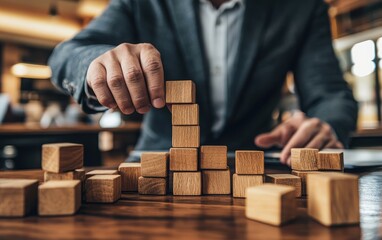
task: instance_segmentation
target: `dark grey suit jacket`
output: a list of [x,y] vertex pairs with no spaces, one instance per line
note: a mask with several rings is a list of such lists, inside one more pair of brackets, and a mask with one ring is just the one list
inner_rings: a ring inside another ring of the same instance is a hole
[[[293,70],[301,109],[310,117],[318,117],[332,126],[342,142],[346,142],[349,132],[355,128],[357,115],[357,105],[353,98],[352,93],[343,79],[332,46],[330,29],[326,6],[322,0],[247,0],[243,26],[239,51],[236,62],[233,81],[229,83],[226,126],[216,137],[211,134],[212,113],[209,92],[208,65],[203,47],[198,11],[198,0],[113,0],[103,14],[72,39],[57,46],[50,60],[55,85],[64,90],[82,104],[85,111],[91,112],[84,103],[84,82],[87,69],[92,60],[107,51],[122,43],[152,43],[161,53],[166,79],[192,79],[197,84],[197,101],[200,105],[201,144],[219,144],[228,145],[229,149],[248,149],[255,148],[253,142],[254,136],[271,129],[271,115],[280,100],[281,89],[287,72]],[[153,110],[145,115],[143,129],[137,149],[168,149],[171,145],[171,115],[167,109]]]

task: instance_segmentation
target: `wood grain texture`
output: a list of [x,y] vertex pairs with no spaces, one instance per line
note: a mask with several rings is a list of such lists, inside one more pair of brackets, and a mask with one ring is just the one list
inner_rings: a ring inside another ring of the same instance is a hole
[[141,164],[139,163],[121,163],[118,168],[118,170],[121,176],[121,191],[126,192],[137,192],[138,190],[138,179],[141,175]]
[[199,105],[197,104],[173,104],[172,106],[171,104],[172,120],[172,125],[176,126],[187,125],[199,125]]
[[138,184],[138,193],[144,195],[166,195],[167,191],[167,179],[165,178],[153,178],[143,177],[139,177]]
[[22,217],[36,211],[37,201],[37,196],[38,180],[20,179],[0,179],[0,217]]
[[121,179],[120,175],[94,175],[86,180],[85,188],[86,194],[86,202],[107,203],[112,203],[120,199],[121,193]]
[[38,212],[40,216],[52,216],[71,215],[77,212],[81,205],[81,181],[77,180],[63,180],[57,181],[53,180],[44,183],[38,187]]
[[318,170],[317,162],[318,156],[318,149],[300,148],[294,148],[292,149],[291,150],[291,168],[294,170],[306,171],[311,170]]
[[318,163],[317,161],[318,169],[321,170],[333,170],[344,171],[344,165],[343,152],[330,152],[327,151],[323,152],[319,152],[318,155]]
[[205,146],[205,145],[200,147],[200,168],[203,169],[219,169],[223,170],[227,168],[227,146]]
[[179,103],[195,103],[196,99],[196,91],[195,84],[190,80],[183,80],[179,81],[166,81],[166,103],[170,104]]
[[360,223],[359,199],[358,182],[358,176],[349,174],[339,173],[335,173],[310,174],[307,178],[307,189],[309,197],[308,206],[308,214],[322,224],[326,226],[353,224]]
[[201,172],[174,172],[173,175],[173,195],[185,195],[194,196],[201,195],[202,191],[202,179]]
[[301,197],[302,195],[302,182],[301,178],[295,175],[289,174],[268,174],[266,175],[265,176],[265,181],[268,183],[272,183],[276,184],[283,185],[291,186],[295,188],[295,196],[297,197]]
[[207,195],[210,194],[231,194],[231,176],[230,171],[231,170],[228,169],[224,170],[203,170],[202,173],[202,193]]
[[254,175],[260,174],[264,174],[264,152],[262,151],[236,151],[235,154],[235,163],[236,173],[239,174],[256,174]]
[[233,197],[240,198],[245,198],[246,190],[246,188],[261,185],[264,183],[264,179],[263,175],[243,175],[233,174]]
[[198,169],[198,149],[196,148],[171,148],[170,151],[170,170],[173,171],[197,171]]
[[49,172],[60,173],[73,170],[78,169],[83,167],[83,144],[65,143],[55,143],[53,144],[44,144],[42,147],[42,169]]
[[315,171],[304,171],[292,170],[291,174],[297,176],[301,178],[301,195],[303,196],[307,196],[306,185],[307,176],[310,174],[319,174],[323,172]]
[[97,175],[119,175],[119,174],[118,170],[110,169],[112,170],[106,170],[100,169],[102,170],[94,170],[90,171],[85,174],[86,179],[88,179],[90,177]]
[[245,213],[247,218],[277,226],[279,226],[295,218],[297,212],[295,195],[293,187],[289,186],[273,184],[266,184],[268,183],[259,186],[247,188],[246,193],[246,208]]
[[57,180],[80,180],[82,183],[85,179],[85,170],[83,169],[75,169],[77,170],[62,173],[44,172],[44,181]]
[[167,177],[168,173],[168,158],[169,154],[166,152],[143,152],[141,156],[141,176],[146,177]]
[[198,126],[173,126],[172,129],[172,147],[179,148],[198,148],[200,145],[200,127]]

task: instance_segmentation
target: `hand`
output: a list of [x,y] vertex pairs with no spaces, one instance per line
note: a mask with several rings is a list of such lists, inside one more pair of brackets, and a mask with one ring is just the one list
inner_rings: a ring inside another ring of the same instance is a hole
[[118,107],[123,114],[130,114],[136,111],[142,114],[150,110],[151,105],[157,108],[161,108],[165,106],[164,89],[164,73],[160,53],[150,44],[130,44],[124,43],[96,58],[89,66],[86,79],[88,85],[94,93],[101,105],[114,109]]
[[315,118],[307,118],[303,113],[299,112],[295,114],[288,120],[278,126],[272,131],[268,133],[261,134],[255,138],[255,143],[257,146],[266,148],[274,146],[283,147],[281,154],[280,160],[282,163],[290,165],[290,154],[292,148],[315,148],[319,149],[326,148],[343,148],[344,146],[338,140],[330,125]]

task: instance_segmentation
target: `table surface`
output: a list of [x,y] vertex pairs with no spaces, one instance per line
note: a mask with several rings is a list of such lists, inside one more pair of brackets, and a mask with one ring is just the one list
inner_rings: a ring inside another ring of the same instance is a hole
[[[382,234],[381,216],[382,192],[382,169],[375,169],[369,172],[355,173],[360,175],[360,202],[361,224],[328,228],[321,225],[308,217],[306,211],[306,199],[298,199],[298,219],[291,222],[281,227],[276,227],[247,219],[244,214],[245,206],[244,200],[225,195],[187,197],[177,196],[141,196],[135,193],[123,194],[120,200],[113,204],[83,204],[79,212],[75,216],[57,217],[46,217],[30,216],[23,218],[0,218],[0,239],[155,239],[170,239],[174,238],[189,239],[324,239],[378,239]],[[29,178],[43,180],[43,172],[39,170],[31,170],[27,171],[16,171],[0,172],[0,178]],[[266,168],[266,173],[288,172],[287,168]]]

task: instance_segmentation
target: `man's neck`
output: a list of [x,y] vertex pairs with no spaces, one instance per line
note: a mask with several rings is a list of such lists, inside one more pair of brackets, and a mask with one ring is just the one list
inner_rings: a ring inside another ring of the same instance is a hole
[[231,0],[209,0],[216,9],[217,9],[224,3],[229,1]]

